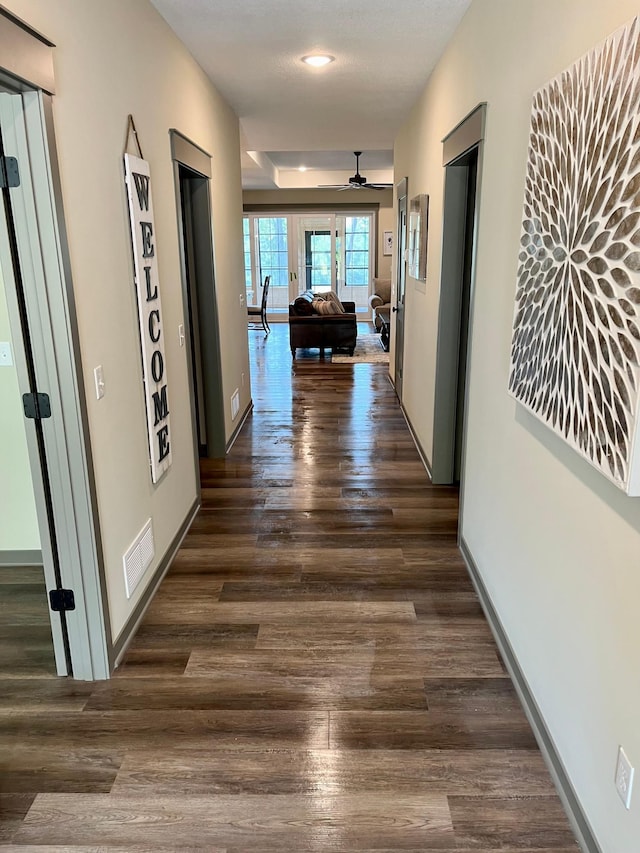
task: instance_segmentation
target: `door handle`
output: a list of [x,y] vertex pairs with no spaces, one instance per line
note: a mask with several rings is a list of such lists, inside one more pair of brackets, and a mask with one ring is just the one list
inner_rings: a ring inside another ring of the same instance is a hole
[[398,310],[398,308],[394,306],[393,308],[392,306],[392,312],[396,313]]

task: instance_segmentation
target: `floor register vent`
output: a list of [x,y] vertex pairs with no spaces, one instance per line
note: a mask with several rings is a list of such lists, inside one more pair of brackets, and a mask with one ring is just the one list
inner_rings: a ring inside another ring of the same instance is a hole
[[131,598],[146,570],[152,562],[155,552],[152,523],[150,518],[123,557],[124,573],[127,598]]

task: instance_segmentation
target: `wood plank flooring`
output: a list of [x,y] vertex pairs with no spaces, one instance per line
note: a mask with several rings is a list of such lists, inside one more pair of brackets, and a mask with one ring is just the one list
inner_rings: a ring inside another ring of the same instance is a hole
[[432,487],[416,452],[383,365],[333,365],[315,351],[301,352],[292,365],[285,325],[276,325],[268,338],[250,331],[255,410],[226,460],[202,462],[202,508],[113,680],[89,685],[41,677],[19,664],[3,673],[0,701],[0,851],[69,851],[208,851],[212,853],[356,852],[565,853],[578,850],[537,746],[496,648],[456,546],[457,490]]
[[[0,566],[0,679],[17,677],[55,677],[56,673],[46,588],[42,566]],[[3,685],[0,680],[0,702],[2,702]]]

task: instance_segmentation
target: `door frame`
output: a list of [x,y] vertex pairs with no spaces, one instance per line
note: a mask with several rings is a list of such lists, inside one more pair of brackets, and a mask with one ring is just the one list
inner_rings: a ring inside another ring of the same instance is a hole
[[[212,223],[210,182],[212,174],[211,155],[174,128],[169,131],[173,166],[181,272],[185,337],[193,349],[194,333],[191,317],[198,323],[201,360],[202,389],[204,398],[204,416],[207,441],[207,458],[223,458],[226,454],[226,443],[223,388]],[[192,206],[194,276],[190,279],[187,272],[187,258],[183,236],[185,223],[182,205],[182,181],[185,174],[194,181],[195,193],[190,193]],[[197,415],[195,374],[192,357],[187,359],[191,405],[195,467],[199,481],[199,468],[200,448]],[[198,279],[212,282],[210,288],[198,283]],[[203,336],[202,329],[207,329],[209,334]]]
[[[404,177],[396,185],[397,210],[396,237],[396,271],[395,304],[392,309],[395,319],[391,325],[393,330],[392,336],[393,340],[394,367],[393,382],[398,399],[402,402],[404,358],[404,308],[406,301],[407,254],[406,247],[408,231],[407,225],[408,203],[408,178]],[[397,334],[400,326],[401,334]],[[397,322],[400,314],[400,323]]]
[[[433,431],[433,447],[431,471],[433,484],[454,484],[456,425],[457,418],[463,418],[460,472],[461,496],[465,467],[468,400],[469,392],[469,367],[471,356],[477,244],[486,107],[484,103],[479,105],[443,139],[443,166],[445,170],[443,212],[441,280],[438,316]],[[465,234],[467,214],[467,187],[468,169],[463,165],[465,156],[477,149],[475,202],[470,269],[467,342],[465,370],[466,378],[463,401],[463,412],[459,411],[458,398],[461,304],[463,287]]]
[[[0,74],[3,92],[11,96],[3,107],[13,112],[13,124],[9,127],[3,122],[5,154],[17,157],[20,168],[21,186],[9,189],[22,288],[24,295],[35,374],[42,390],[49,394],[54,415],[41,423],[47,462],[53,520],[62,584],[75,592],[75,609],[66,613],[72,676],[85,681],[110,677],[112,645],[92,456],[75,306],[54,131],[52,94],[54,89],[51,43],[5,11],[0,9],[0,53],[6,63]],[[31,456],[34,445],[29,441],[31,466],[40,462]],[[1,52],[4,44],[13,44],[13,50]],[[47,509],[39,506],[39,517]]]

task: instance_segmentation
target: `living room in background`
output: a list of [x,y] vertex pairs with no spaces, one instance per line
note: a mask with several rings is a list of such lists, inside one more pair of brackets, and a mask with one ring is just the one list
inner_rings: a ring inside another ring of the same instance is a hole
[[343,300],[356,302],[356,311],[366,314],[375,268],[375,220],[373,211],[319,211],[306,213],[248,214],[243,219],[245,280],[248,304],[258,299],[261,283],[266,275],[272,276],[268,310],[273,319],[278,319],[279,314],[285,319],[289,303],[308,288],[317,292],[333,291]]

